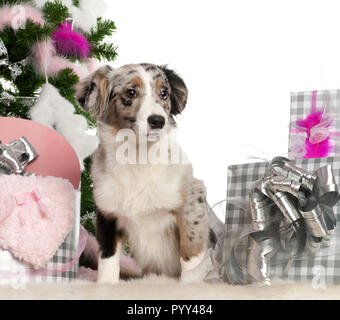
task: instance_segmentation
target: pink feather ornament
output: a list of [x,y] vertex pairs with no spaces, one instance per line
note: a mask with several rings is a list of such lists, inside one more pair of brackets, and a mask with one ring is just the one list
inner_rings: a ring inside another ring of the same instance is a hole
[[99,61],[94,58],[86,60],[84,63],[76,63],[72,62],[68,59],[57,55],[51,39],[49,39],[45,42],[36,42],[32,47],[30,59],[33,64],[40,73],[44,74],[46,69],[47,75],[53,77],[57,76],[60,71],[64,69],[69,68],[73,70],[74,72],[81,80],[85,78],[91,73],[95,71],[101,65]]
[[290,132],[296,134],[291,142],[290,149],[298,158],[320,158],[327,157],[334,153],[336,145],[333,137],[340,136],[340,131],[334,130],[334,121],[333,117],[329,115],[329,106],[327,103],[322,109],[317,109],[317,91],[312,91],[312,102],[311,111],[306,118],[297,119],[290,130]]
[[[305,143],[306,152],[303,158],[320,158],[327,157],[333,150],[334,152],[334,147],[331,142],[329,135],[325,137],[319,141],[312,143],[313,142],[311,138],[313,128],[314,128],[322,123],[323,110],[317,110],[312,112],[304,119],[298,119],[296,122],[297,126],[306,132],[307,137]],[[332,122],[331,119],[325,123],[325,129],[331,126]]]
[[90,50],[90,45],[87,39],[81,34],[72,30],[72,23],[66,22],[60,25],[57,29],[55,33],[53,33],[53,42],[57,52],[58,53],[67,57],[71,57],[84,60],[88,58]]
[[43,13],[38,9],[27,5],[13,6],[7,6],[0,7],[0,32],[7,26],[11,26],[15,30],[19,28],[24,26],[27,19],[30,20],[36,24],[42,26],[46,23],[43,18]]
[[46,72],[48,76],[57,76],[60,71],[67,68],[71,68],[77,74],[80,79],[83,79],[90,74],[86,64],[80,64],[78,65],[65,58],[56,55],[56,50],[50,38],[45,43],[41,42],[38,42],[34,44],[31,51],[32,53],[31,58],[33,63],[40,73],[44,74],[46,66]]

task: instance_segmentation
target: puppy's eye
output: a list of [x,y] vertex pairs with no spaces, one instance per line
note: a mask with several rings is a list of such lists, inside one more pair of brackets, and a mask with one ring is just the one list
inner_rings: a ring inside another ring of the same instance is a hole
[[126,94],[128,98],[133,99],[135,99],[137,97],[137,93],[134,89],[130,89],[128,90],[127,90]]
[[167,100],[169,96],[168,91],[166,90],[162,90],[161,93],[161,97],[163,100]]

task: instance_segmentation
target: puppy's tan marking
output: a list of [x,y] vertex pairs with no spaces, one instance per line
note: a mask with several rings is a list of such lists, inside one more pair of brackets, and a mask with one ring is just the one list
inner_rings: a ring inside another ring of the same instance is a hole
[[136,76],[138,77],[133,78],[131,82],[131,87],[135,88],[137,87],[142,89],[143,87],[144,89],[144,84],[142,79],[140,78],[142,77]]
[[204,249],[204,242],[203,238],[198,237],[194,234],[191,233],[190,223],[184,219],[181,215],[176,215],[176,219],[177,225],[179,231],[180,243],[180,250],[181,256],[184,261],[188,261],[192,258],[198,256]]
[[174,216],[175,214],[180,240],[180,252],[181,256],[184,261],[190,261],[190,259],[197,256],[205,250],[208,227],[207,225],[208,221],[208,216],[201,204],[205,202],[204,186],[198,179],[194,179],[191,184],[185,183],[180,192],[183,204],[178,210],[173,211]]
[[107,101],[108,92],[108,88],[109,82],[104,72],[100,70],[95,75],[93,79],[93,81],[98,87],[98,96],[95,98],[98,100],[97,107],[92,111],[92,115],[95,117],[99,117],[100,116],[104,113]]
[[158,91],[159,93],[164,86],[164,81],[162,79],[158,78],[156,81],[155,85],[157,93]]

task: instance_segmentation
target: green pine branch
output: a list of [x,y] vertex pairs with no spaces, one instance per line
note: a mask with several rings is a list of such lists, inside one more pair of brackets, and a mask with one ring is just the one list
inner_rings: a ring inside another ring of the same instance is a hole
[[81,222],[82,224],[86,229],[88,231],[92,234],[95,235],[96,233],[96,227],[95,229],[96,223],[96,212],[94,211],[92,212],[86,213],[82,215],[81,216]]
[[117,47],[116,47],[111,43],[102,43],[93,47],[91,52],[91,56],[93,56],[97,58],[97,59],[101,61],[104,59],[108,60],[109,61],[114,61],[117,56]]
[[44,14],[44,18],[46,19],[47,23],[53,26],[58,26],[68,18],[70,17],[68,10],[69,9],[60,2],[58,0],[54,2],[46,2],[42,10]]
[[51,28],[45,26],[43,27],[39,26],[35,24],[31,21],[27,20],[25,28],[21,28],[16,31],[9,27],[7,27],[0,33],[0,37],[3,41],[8,51],[9,57],[11,63],[18,62],[26,58],[30,53],[33,43],[38,40],[42,40],[47,38],[51,33]]
[[96,43],[103,41],[105,37],[110,36],[111,36],[116,29],[114,22],[111,20],[103,20],[102,18],[98,18],[97,21],[97,26],[92,28],[91,29],[90,33],[86,33],[85,35],[87,39],[91,42]]
[[40,88],[45,82],[45,78],[39,73],[36,70],[32,64],[28,64],[21,70],[23,71],[21,75],[20,75],[15,79],[14,84],[17,89],[20,96],[34,96],[38,94]]
[[[10,104],[3,102],[0,98],[0,116],[3,117],[14,117],[18,118],[27,119],[29,118],[28,115],[30,108],[34,105],[26,103],[21,98],[17,98],[15,101],[8,103]],[[33,100],[32,99],[32,103],[35,101]]]
[[33,4],[32,0],[0,0],[0,7],[7,5],[15,5],[23,3]]
[[90,212],[94,212],[96,211],[96,207],[95,202],[93,196],[93,184],[90,173],[91,169],[92,161],[90,157],[88,157],[84,162],[85,169],[83,173],[82,172],[81,183],[81,215],[83,215]]
[[91,54],[92,57],[96,57],[99,61],[105,59],[109,61],[113,61],[117,55],[117,48],[111,43],[104,42],[105,38],[112,36],[113,32],[116,30],[116,26],[112,20],[104,20],[101,18],[97,18],[97,26],[92,28],[90,32],[84,34],[88,40],[92,45]]
[[73,97],[75,93],[75,91],[74,86],[78,83],[79,79],[77,75],[74,73],[72,69],[68,68],[65,68],[67,69],[61,70],[58,74],[58,76],[54,78],[50,77],[49,82],[57,88],[58,88],[61,95],[66,98]]
[[0,68],[0,77],[6,80],[11,82],[15,88],[16,94],[20,96],[32,96],[36,95],[39,89],[44,82],[44,78],[39,74],[31,64],[26,65],[21,67],[22,73],[16,78],[14,82],[12,78],[11,71],[8,66],[3,66],[5,67]]

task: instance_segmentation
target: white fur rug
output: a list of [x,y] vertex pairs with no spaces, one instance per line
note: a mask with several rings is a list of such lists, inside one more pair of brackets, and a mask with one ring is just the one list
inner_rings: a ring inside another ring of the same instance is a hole
[[225,284],[213,284],[199,283],[187,285],[180,285],[176,281],[163,277],[152,276],[144,279],[126,282],[122,282],[115,286],[107,285],[97,285],[96,283],[83,281],[77,281],[70,283],[51,284],[45,283],[38,283],[26,285],[26,289],[15,289],[11,287],[0,287],[0,300],[9,299],[107,299],[134,300],[165,300],[169,299],[178,300],[196,300],[200,299],[205,300],[213,299],[217,300],[234,299],[257,299],[261,300],[286,299],[340,299],[340,285],[327,285],[325,289],[314,290],[311,283],[289,283],[277,282],[271,286],[267,287],[249,286],[233,286]]

